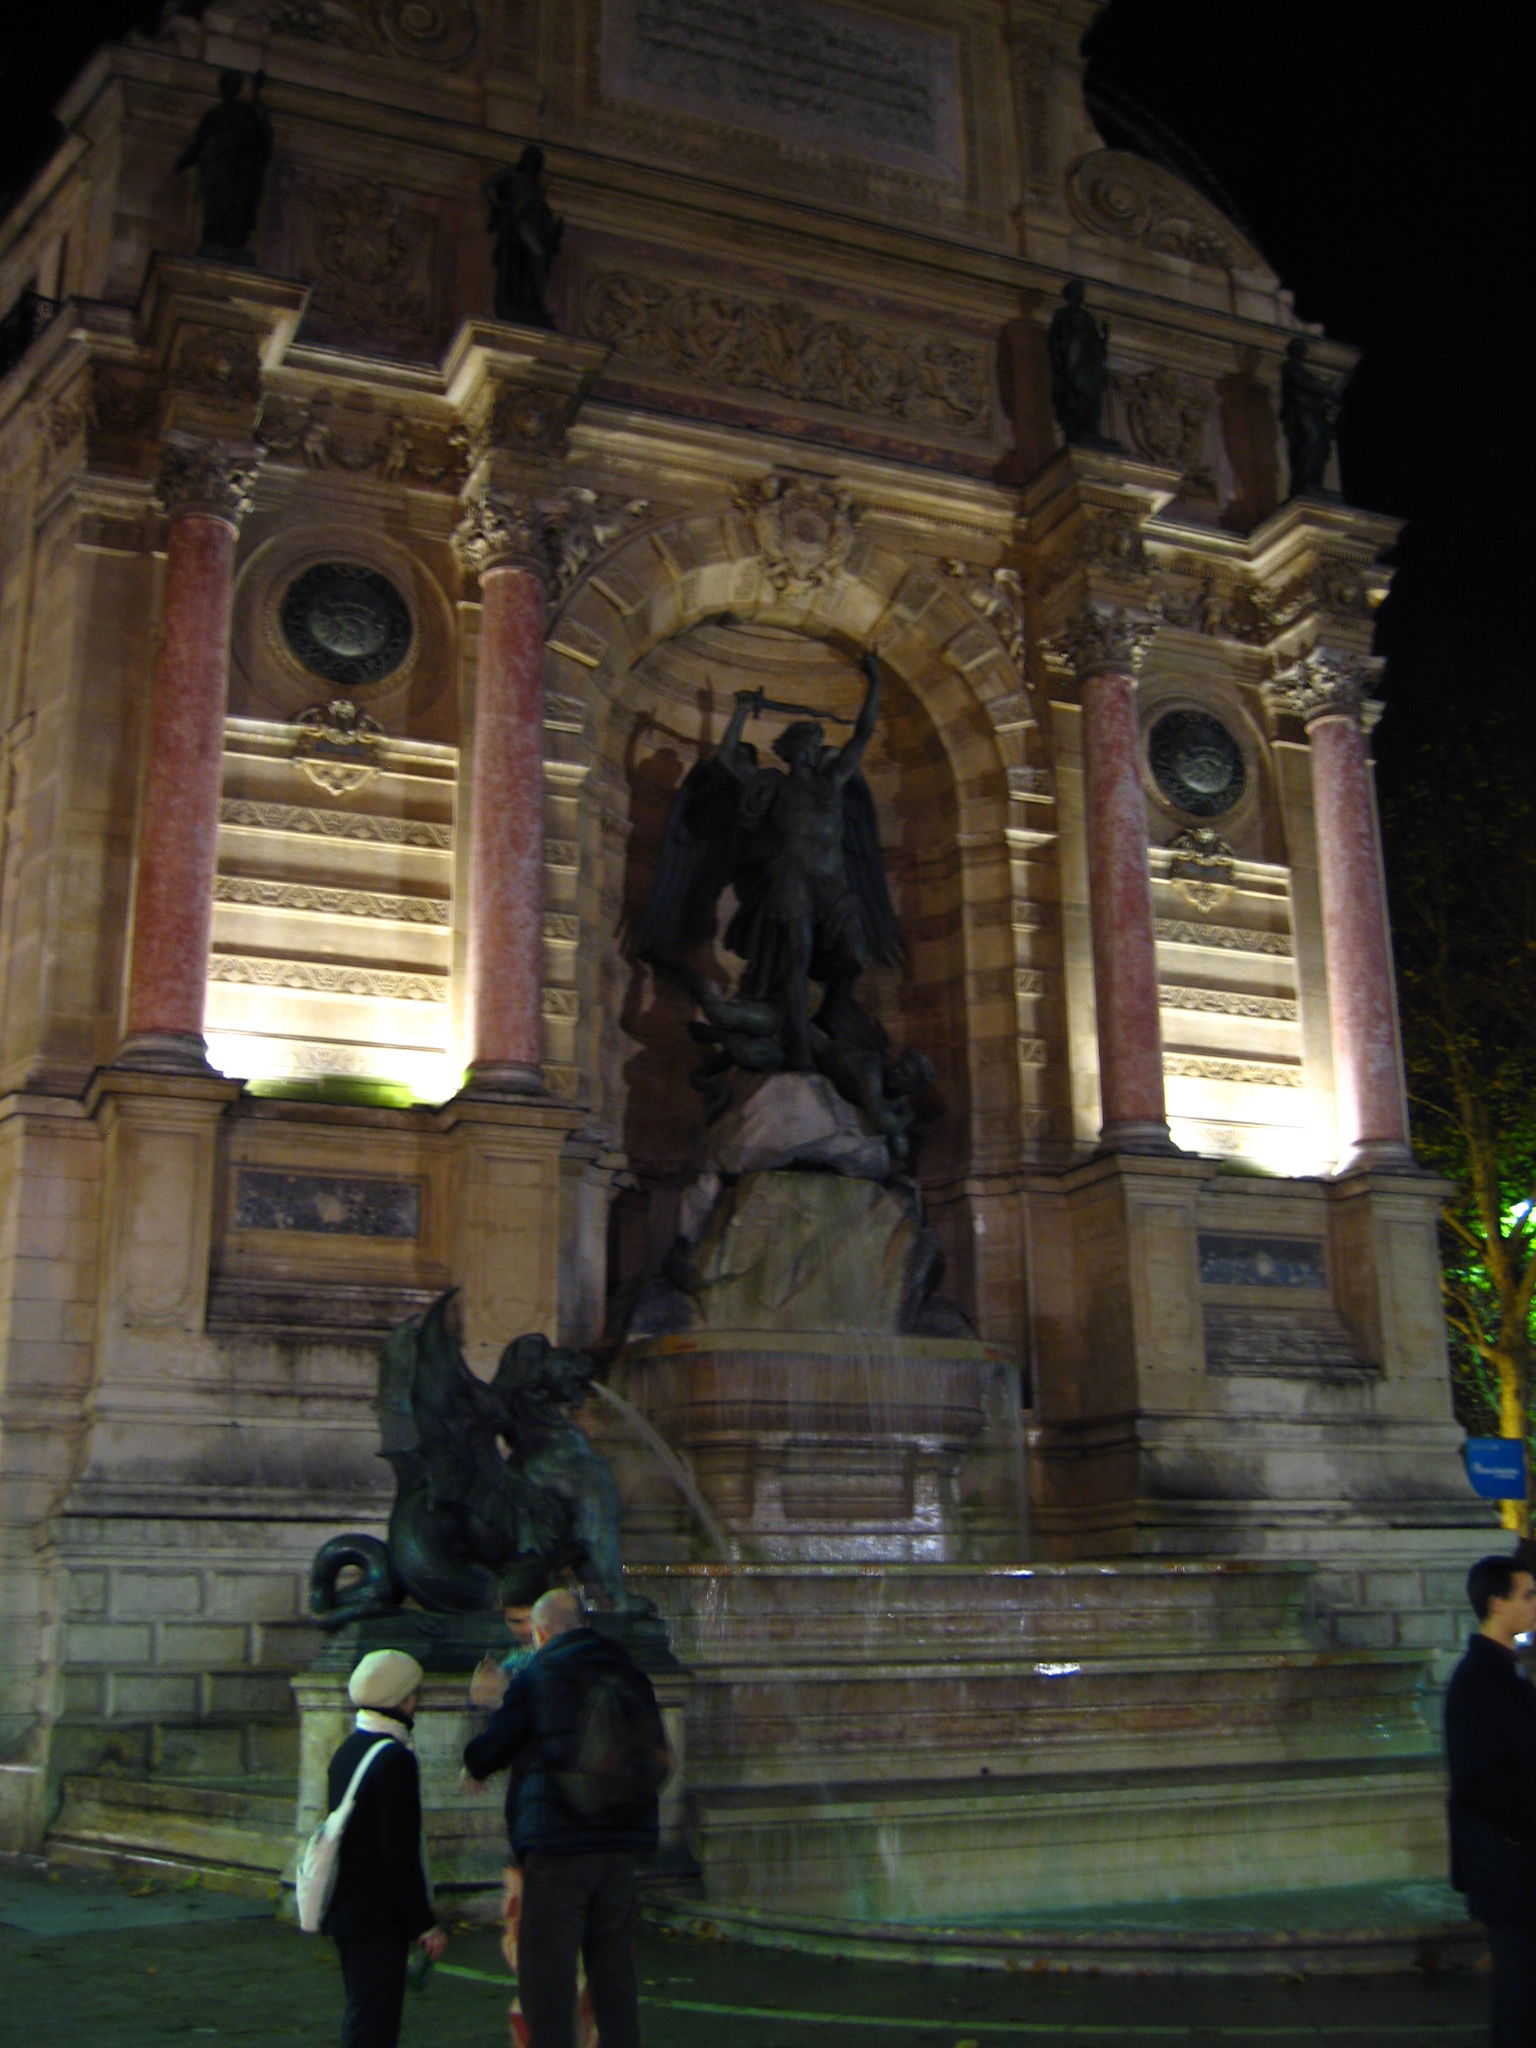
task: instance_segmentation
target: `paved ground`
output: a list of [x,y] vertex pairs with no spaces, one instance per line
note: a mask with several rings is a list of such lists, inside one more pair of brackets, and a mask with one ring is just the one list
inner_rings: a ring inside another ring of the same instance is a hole
[[[641,1952],[646,2048],[1027,2048],[1471,2048],[1485,2039],[1486,1978],[1470,1975],[1290,1979],[1069,1977],[838,1962],[647,1930]],[[336,2040],[341,1991],[331,1945],[277,1922],[264,1904],[194,1888],[150,1886],[83,1875],[0,1870],[0,2039],[25,2048],[155,2048],[221,2042],[255,2048],[328,2048]],[[459,1934],[422,1995],[410,1998],[401,2048],[502,2048],[508,1982],[493,1933],[476,1929]]]

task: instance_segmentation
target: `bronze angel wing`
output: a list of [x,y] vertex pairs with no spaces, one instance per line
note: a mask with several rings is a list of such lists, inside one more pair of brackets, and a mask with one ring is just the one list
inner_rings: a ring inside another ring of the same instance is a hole
[[712,754],[700,760],[683,779],[669,811],[653,881],[634,933],[635,957],[652,966],[680,966],[682,955],[694,944],[713,935],[715,904],[731,876],[735,860],[738,814],[743,783],[739,774]]
[[860,908],[872,965],[898,967],[904,958],[904,946],[887,884],[873,795],[862,773],[853,774],[843,788],[843,851],[845,871]]

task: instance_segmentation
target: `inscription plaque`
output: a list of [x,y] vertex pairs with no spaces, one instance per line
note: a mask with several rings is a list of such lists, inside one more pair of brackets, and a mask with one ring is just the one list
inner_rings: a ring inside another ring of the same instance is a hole
[[1297,1289],[1322,1292],[1326,1287],[1324,1247],[1321,1239],[1201,1233],[1198,1240],[1200,1279],[1204,1285]]
[[750,126],[761,132],[955,183],[963,181],[964,161],[956,37],[941,30],[881,19],[822,0],[604,0],[601,80],[605,94],[657,109]]
[[421,1187],[418,1181],[368,1176],[347,1176],[292,1172],[273,1169],[242,1168],[237,1177],[234,1226],[243,1230],[269,1230],[408,1239],[419,1238],[421,1222]]

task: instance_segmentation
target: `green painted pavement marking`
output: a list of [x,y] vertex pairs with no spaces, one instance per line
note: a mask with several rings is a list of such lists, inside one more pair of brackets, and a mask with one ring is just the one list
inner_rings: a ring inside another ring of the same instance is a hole
[[[1310,2034],[1324,2043],[1332,2030],[1306,2019],[1284,2026],[1228,2025],[1195,2020],[1167,2025],[1152,2025],[1054,2020],[1046,2022],[937,2019],[802,2011],[711,2003],[654,1996],[641,1992],[641,2004],[683,2012],[846,2027],[901,2027],[911,2031],[939,2032],[962,2036],[984,2034],[1064,2038],[1109,2035],[1127,2039],[1189,2039],[1199,2034],[1219,2043],[1223,2039],[1272,2040],[1298,2039]],[[1354,2036],[1422,2038],[1422,2028],[1418,2025],[1342,2023],[1339,2031]],[[438,1966],[438,1974],[493,1984],[510,1991],[516,1988],[513,1977],[446,1964]],[[1482,2036],[1484,2022],[1441,2024],[1440,2038]]]

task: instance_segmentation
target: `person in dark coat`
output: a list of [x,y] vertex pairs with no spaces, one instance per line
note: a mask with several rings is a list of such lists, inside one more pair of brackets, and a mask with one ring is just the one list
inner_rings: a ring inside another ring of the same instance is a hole
[[1466,1895],[1469,1913],[1486,1927],[1494,1966],[1491,2041],[1493,2048],[1529,2048],[1536,2039],[1536,1689],[1526,1680],[1515,1655],[1516,1638],[1536,1630],[1536,1577],[1514,1557],[1494,1555],[1479,1560],[1468,1574],[1468,1594],[1479,1624],[1446,1690],[1444,1723],[1450,1786],[1449,1813],[1452,1884]]
[[573,1765],[585,1698],[603,1675],[620,1675],[657,1757],[658,1782],[664,1768],[665,1740],[650,1684],[621,1647],[587,1627],[581,1601],[567,1589],[555,1589],[537,1600],[530,1615],[535,1655],[512,1675],[499,1709],[463,1752],[466,1775],[473,1786],[505,1767],[511,1773],[505,1809],[513,1860],[522,1871],[521,1921],[517,1949],[518,1990],[534,2048],[575,2048],[576,1957],[583,1957],[601,2048],[641,2048],[633,1948],[639,1858],[658,1846],[658,1807],[655,1792],[584,1815],[566,1796],[557,1779]]
[[346,1995],[340,2048],[396,2048],[400,2031],[408,1958],[414,1945],[435,1962],[446,1948],[447,1933],[436,1923],[422,1862],[419,1776],[411,1744],[411,1725],[424,1672],[417,1661],[404,1652],[385,1648],[366,1655],[351,1674],[348,1696],[358,1710],[355,1727],[330,1760],[327,1793],[329,1811],[340,1805],[357,1765],[382,1736],[392,1743],[368,1768],[341,1841],[334,1891],[320,1929],[336,1941]]

